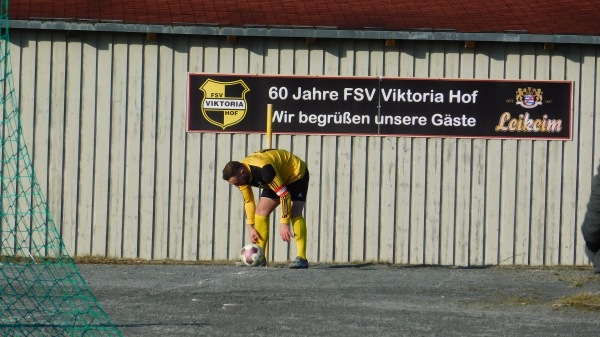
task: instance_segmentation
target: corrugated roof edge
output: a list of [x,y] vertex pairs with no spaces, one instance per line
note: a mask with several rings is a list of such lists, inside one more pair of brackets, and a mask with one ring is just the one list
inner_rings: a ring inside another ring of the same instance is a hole
[[9,28],[22,29],[56,30],[77,31],[96,31],[134,33],[177,34],[190,35],[245,36],[254,37],[277,37],[343,39],[376,39],[445,41],[464,41],[532,43],[588,44],[593,45],[600,44],[600,35],[582,35],[556,34],[552,35],[530,34],[523,32],[459,32],[455,31],[423,30],[392,31],[371,29],[359,30],[341,30],[333,28],[313,27],[275,27],[265,26],[227,27],[215,25],[178,25],[170,26],[164,25],[130,24],[115,22],[104,22],[100,21],[90,22],[74,22],[55,20],[40,21],[26,20],[9,20]]

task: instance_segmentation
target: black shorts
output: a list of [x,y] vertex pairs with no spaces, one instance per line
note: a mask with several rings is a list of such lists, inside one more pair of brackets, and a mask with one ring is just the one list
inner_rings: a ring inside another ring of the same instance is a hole
[[[304,175],[301,179],[297,180],[286,186],[291,196],[291,201],[300,201],[305,202],[306,200],[307,193],[309,182],[309,172],[307,168]],[[273,199],[279,199],[279,196],[275,192],[270,189],[263,189],[260,196]]]

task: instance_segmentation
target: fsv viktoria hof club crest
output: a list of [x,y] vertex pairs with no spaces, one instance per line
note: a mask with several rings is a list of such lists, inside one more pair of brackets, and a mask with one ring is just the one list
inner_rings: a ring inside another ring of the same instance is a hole
[[542,104],[542,98],[543,100],[542,93],[543,95],[542,89],[538,89],[530,87],[525,88],[519,88],[516,93],[515,103],[520,106],[524,108],[530,109]]
[[243,120],[247,111],[246,93],[251,89],[241,80],[226,82],[217,81],[212,79],[207,79],[199,89],[204,92],[201,109],[203,115],[206,119],[210,123],[220,127],[224,130],[228,127],[237,124]]

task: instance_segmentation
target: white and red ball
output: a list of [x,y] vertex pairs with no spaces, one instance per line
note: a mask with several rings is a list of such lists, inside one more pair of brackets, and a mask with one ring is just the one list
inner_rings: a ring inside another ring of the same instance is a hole
[[241,260],[244,265],[252,267],[257,266],[263,263],[264,259],[264,254],[263,250],[259,245],[251,243],[243,247],[241,251]]

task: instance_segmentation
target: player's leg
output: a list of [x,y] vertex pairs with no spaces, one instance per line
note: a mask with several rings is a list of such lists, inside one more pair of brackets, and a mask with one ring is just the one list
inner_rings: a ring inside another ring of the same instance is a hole
[[266,255],[266,246],[268,242],[269,238],[269,216],[273,211],[280,203],[279,198],[272,198],[261,196],[258,204],[255,211],[255,222],[254,226],[257,231],[261,236],[257,243],[263,250]]
[[291,221],[294,234],[294,238],[296,243],[297,249],[297,255],[301,258],[306,260],[306,236],[307,234],[306,221],[303,215],[303,211],[305,202],[301,201],[294,201],[292,207],[292,217]]
[[303,215],[307,195],[309,180],[309,173],[306,169],[305,175],[299,180],[287,186],[289,191],[290,191],[292,200],[291,221],[297,248],[297,257],[290,266],[290,268],[308,268],[308,263],[306,255],[306,248],[307,230],[306,221]]

